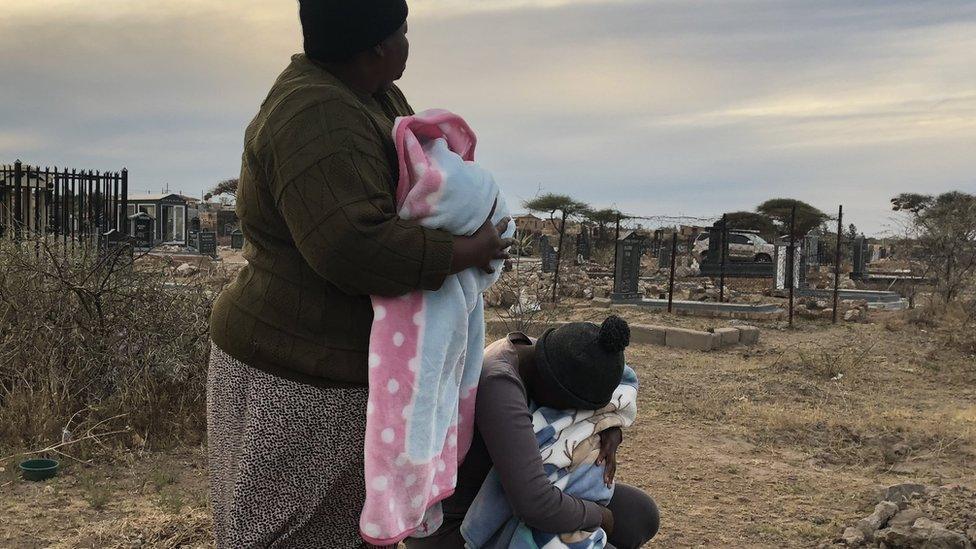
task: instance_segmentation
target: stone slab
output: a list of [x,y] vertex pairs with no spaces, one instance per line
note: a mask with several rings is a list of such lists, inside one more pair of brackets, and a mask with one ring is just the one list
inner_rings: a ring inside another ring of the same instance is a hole
[[721,346],[721,337],[713,333],[699,331],[681,328],[675,328],[669,327],[666,331],[665,343],[668,347],[702,351],[710,351]]
[[646,344],[666,346],[666,336],[667,328],[662,326],[630,324],[631,334],[631,342],[635,344]]
[[749,326],[737,326],[736,328],[740,333],[739,340],[741,344],[749,345],[753,345],[758,343],[760,335],[760,331],[757,327]]
[[740,331],[736,328],[732,327],[730,328],[717,328],[714,332],[719,338],[720,344],[722,348],[733,346],[739,344],[740,340]]
[[[785,314],[785,310],[776,304],[762,304],[758,305],[746,304],[689,301],[684,300],[674,300],[673,309],[676,314],[710,317],[743,318],[758,320],[774,320],[779,319]],[[667,309],[668,303],[667,299],[650,299],[646,298],[639,300],[612,300],[613,306],[617,307],[624,306],[630,306],[657,309]]]
[[[752,327],[718,328],[714,333],[689,329],[654,325],[631,324],[631,342],[635,344],[664,346],[688,350],[709,351],[747,342],[755,343],[758,339],[759,329]],[[538,337],[551,328],[555,328],[569,323],[562,321],[546,322],[536,321],[525,324],[521,330],[531,337]],[[489,331],[510,330],[512,325],[496,318],[486,322]]]

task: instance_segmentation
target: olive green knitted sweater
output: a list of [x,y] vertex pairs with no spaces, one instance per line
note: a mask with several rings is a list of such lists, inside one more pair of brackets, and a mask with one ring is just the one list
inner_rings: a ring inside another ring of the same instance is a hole
[[249,365],[285,377],[327,386],[351,386],[367,384],[367,351],[372,319],[371,295],[396,296],[418,289],[438,289],[449,272],[452,258],[452,235],[402,220],[396,215],[394,197],[397,173],[396,153],[391,136],[394,117],[413,113],[397,87],[369,98],[360,96],[305,55],[296,55],[272,88],[246,133],[236,208],[247,243],[243,252],[248,264],[218,298],[211,317],[211,340],[228,354]]

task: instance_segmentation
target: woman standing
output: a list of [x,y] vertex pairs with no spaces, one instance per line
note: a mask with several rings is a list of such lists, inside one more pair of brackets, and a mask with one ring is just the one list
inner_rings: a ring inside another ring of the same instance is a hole
[[278,78],[246,132],[236,209],[248,244],[244,252],[248,264],[218,298],[211,317],[212,350],[208,386],[208,420],[211,484],[218,547],[363,547],[358,531],[358,516],[364,500],[363,449],[367,396],[367,352],[372,316],[369,295],[398,296],[418,289],[437,290],[447,275],[505,258],[510,241],[499,237],[508,220],[493,228],[487,221],[472,237],[456,237],[402,220],[396,214],[394,198],[398,167],[391,135],[394,118],[414,112],[393,82],[402,76],[408,55],[406,0],[300,0],[300,11],[305,47]]

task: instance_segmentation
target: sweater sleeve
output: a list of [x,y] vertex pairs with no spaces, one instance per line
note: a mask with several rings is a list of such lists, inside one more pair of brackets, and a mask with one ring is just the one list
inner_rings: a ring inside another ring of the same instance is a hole
[[542,460],[532,425],[532,417],[527,407],[523,390],[516,381],[504,376],[490,376],[482,380],[476,402],[476,422],[501,483],[507,499],[515,515],[529,526],[543,532],[559,534],[594,529],[602,523],[602,516],[599,506],[593,502],[582,500],[564,493],[550,482],[544,472]]
[[271,141],[273,160],[272,193],[297,248],[314,271],[346,293],[358,295],[397,296],[419,289],[437,290],[449,273],[452,257],[452,236],[445,232],[425,228],[397,217],[393,193],[394,184],[386,149],[366,113],[343,99],[326,97],[302,108],[276,131]]

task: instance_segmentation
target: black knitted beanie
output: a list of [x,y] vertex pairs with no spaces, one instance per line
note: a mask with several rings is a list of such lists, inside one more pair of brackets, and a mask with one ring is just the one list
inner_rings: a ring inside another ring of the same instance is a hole
[[406,0],[299,0],[300,16],[303,31],[305,52],[310,58],[321,61],[343,61],[360,52],[377,45],[400,28],[407,19],[408,11]]
[[615,315],[605,319],[601,326],[586,322],[572,323],[547,331],[536,343],[536,367],[543,381],[558,390],[568,403],[579,409],[600,409],[608,404],[623,375],[624,363],[624,350],[630,343],[630,330],[626,321]]

